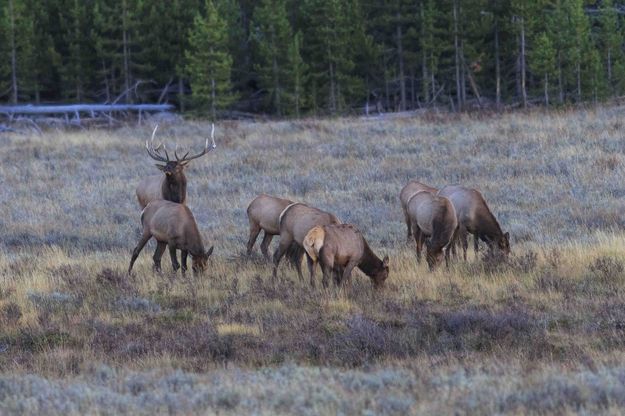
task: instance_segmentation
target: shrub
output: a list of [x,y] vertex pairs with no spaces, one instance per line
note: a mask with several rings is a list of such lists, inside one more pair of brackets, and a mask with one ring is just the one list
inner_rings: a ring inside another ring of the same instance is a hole
[[596,258],[593,263],[589,265],[589,270],[593,276],[605,283],[615,283],[618,281],[622,280],[625,268],[622,261],[614,257],[603,256]]

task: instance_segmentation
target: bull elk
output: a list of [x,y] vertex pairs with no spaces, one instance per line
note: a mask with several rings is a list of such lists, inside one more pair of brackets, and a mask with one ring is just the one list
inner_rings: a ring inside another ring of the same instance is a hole
[[407,209],[408,202],[412,196],[419,192],[424,191],[429,192],[434,194],[439,191],[435,188],[415,180],[411,180],[404,186],[400,192],[399,198],[404,216],[407,229],[407,240],[409,241],[412,235],[411,224]]
[[314,262],[320,262],[323,274],[322,284],[326,287],[332,274],[337,285],[342,285],[350,279],[352,270],[357,267],[371,279],[375,288],[381,288],[389,275],[389,259],[386,255],[382,261],[371,249],[359,230],[351,224],[315,226],[309,231],[304,239],[303,245],[308,257]]
[[147,242],[153,237],[158,242],[153,258],[155,270],[160,272],[161,266],[161,259],[166,247],[169,248],[174,273],[180,268],[174,251],[178,249],[182,251],[181,260],[183,274],[187,269],[187,256],[192,255],[192,269],[194,274],[205,270],[209,256],[213,253],[213,246],[205,250],[195,219],[189,208],[185,205],[164,200],[153,200],[145,207],[141,215],[141,220],[143,228],[141,239],[133,251],[128,271],[130,275],[136,259]]
[[154,148],[154,140],[158,126],[154,128],[150,141],[146,140],[145,146],[149,156],[153,159],[164,164],[156,164],[157,168],[162,171],[164,175],[152,175],[142,180],[136,188],[136,193],[139,203],[144,209],[150,201],[161,199],[184,204],[186,200],[187,180],[184,171],[189,162],[202,156],[213,150],[216,146],[214,139],[214,123],[211,129],[211,134],[212,146],[209,148],[209,138],[206,138],[204,149],[196,155],[189,155],[189,151],[181,157],[178,156],[177,147],[174,151],[175,160],[170,158],[164,144],[161,143]]
[[[279,245],[274,253],[273,261],[274,265],[273,270],[273,278],[277,277],[277,269],[281,259],[287,251],[292,250],[294,245],[300,251],[294,254],[290,257],[300,260],[295,262],[299,278],[303,281],[303,276],[301,268],[301,259],[304,254],[303,243],[304,239],[309,231],[314,227],[319,225],[340,224],[340,220],[335,215],[301,203],[292,203],[286,207],[279,217],[280,235],[280,241]],[[311,286],[315,287],[314,278],[314,264],[310,258],[308,258],[308,267],[310,274],[310,280]]]
[[510,252],[509,233],[504,233],[500,225],[488,206],[483,196],[478,190],[457,185],[449,185],[442,188],[437,194],[448,198],[454,206],[459,224],[459,229],[458,238],[463,250],[463,257],[466,262],[467,258],[467,251],[468,247],[467,234],[469,233],[474,235],[474,249],[476,256],[478,252],[480,239],[486,243],[490,250],[498,250],[507,256]]
[[457,231],[458,223],[455,210],[450,200],[444,197],[435,195],[426,191],[421,191],[411,197],[407,205],[407,212],[410,219],[412,231],[416,245],[417,262],[420,262],[423,243],[427,244],[426,259],[431,271],[441,262],[444,254],[447,266],[449,266],[449,251],[454,242],[454,237]]
[[268,249],[273,237],[280,234],[280,230],[279,217],[286,207],[294,202],[287,199],[279,198],[264,194],[261,194],[251,201],[247,209],[247,213],[249,221],[250,231],[247,246],[247,255],[249,256],[260,232],[264,230],[264,236],[260,246],[262,253],[267,261],[271,261]]

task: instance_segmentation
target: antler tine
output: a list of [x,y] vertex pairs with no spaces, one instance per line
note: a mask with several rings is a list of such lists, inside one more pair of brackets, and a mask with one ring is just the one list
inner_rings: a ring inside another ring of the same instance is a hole
[[[165,154],[166,159],[167,163],[170,159],[167,152],[165,144],[163,144],[162,147]],[[160,148],[160,145],[159,146]]]
[[[162,145],[163,144],[159,144],[156,148],[154,148],[153,143],[158,127],[158,123],[154,129],[152,133],[150,141],[146,140],[146,149],[150,157],[158,161],[167,163],[169,160],[169,158],[165,159],[160,154],[159,148],[160,149]],[[149,147],[151,143],[152,147]]]
[[[213,122],[212,124],[211,133],[212,147],[213,149],[216,148],[215,139],[214,141],[214,137],[215,127]],[[207,140],[206,147],[208,147],[208,138]]]
[[214,149],[216,146],[214,138],[214,135],[215,127],[213,122],[212,126],[210,139],[212,140],[212,145],[213,146],[209,147],[209,139],[207,136],[205,143],[204,149],[199,153],[197,155],[193,155],[189,157],[184,156],[181,162],[187,163],[192,160],[200,157]]

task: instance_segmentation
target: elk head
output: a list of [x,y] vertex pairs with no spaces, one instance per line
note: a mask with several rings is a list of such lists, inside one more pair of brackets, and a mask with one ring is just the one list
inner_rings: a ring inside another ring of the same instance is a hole
[[371,276],[373,281],[374,288],[379,289],[383,288],[385,282],[389,275],[389,259],[388,255],[383,258],[380,268]]
[[509,232],[505,232],[507,233],[502,234],[500,238],[497,241],[497,248],[505,255],[509,255],[511,251],[510,248],[510,244],[509,239],[510,237]]
[[[149,156],[155,160],[165,164],[156,164],[157,168],[164,172],[168,180],[183,180],[184,176],[184,169],[191,160],[198,158],[206,154],[217,147],[214,140],[214,123],[212,126],[210,139],[212,140],[212,146],[209,148],[209,138],[206,138],[204,149],[200,153],[193,155],[189,155],[189,151],[180,158],[177,152],[177,145],[174,151],[175,160],[171,160],[163,142],[154,147],[154,140],[158,125],[155,126],[150,141],[146,140],[146,149]],[[162,149],[164,155],[160,153]]]
[[213,246],[211,246],[206,252],[192,257],[192,269],[194,274],[203,273],[207,267],[208,260],[211,255],[213,251]]

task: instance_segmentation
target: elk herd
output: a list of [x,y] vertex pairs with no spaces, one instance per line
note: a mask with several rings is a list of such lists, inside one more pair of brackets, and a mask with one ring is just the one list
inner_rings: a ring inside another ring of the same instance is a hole
[[[389,257],[380,259],[369,246],[361,231],[354,224],[343,224],[336,215],[302,202],[261,194],[252,200],[247,209],[249,224],[249,235],[246,250],[249,257],[261,230],[264,234],[260,247],[265,260],[273,263],[272,277],[276,278],[281,259],[286,256],[303,281],[302,263],[305,256],[310,278],[310,285],[315,288],[315,270],[318,263],[322,272],[322,285],[327,287],[331,279],[338,287],[350,282],[352,270],[357,267],[370,278],[375,288],[381,288],[389,275]],[[461,247],[466,262],[469,234],[473,235],[474,249],[477,256],[480,240],[487,244],[488,250],[506,255],[510,254],[509,233],[504,233],[481,193],[475,189],[457,185],[449,185],[438,189],[412,179],[400,190],[399,198],[405,221],[408,241],[414,237],[417,262],[421,263],[423,244],[426,248],[426,261],[430,270],[435,270],[444,260],[448,268],[451,256],[458,257],[457,246]],[[215,148],[213,124],[211,132],[212,147],[207,137],[203,150],[189,157],[189,151],[181,157],[175,149],[172,160],[164,144],[154,145],[157,127],[153,132],[150,140],[145,140],[148,156],[160,163],[155,166],[164,173],[148,177],[141,181],[136,190],[137,199],[143,210],[141,214],[142,235],[133,252],[128,270],[129,275],[138,256],[149,239],[154,238],[157,244],[153,257],[155,271],[160,271],[163,252],[168,248],[174,273],[180,268],[184,274],[187,269],[187,257],[191,255],[193,272],[198,273],[206,269],[208,259],[214,250],[212,246],[206,250],[193,214],[186,204],[187,179],[184,171],[189,162],[206,154]],[[274,236],[279,236],[280,240],[272,258],[269,252],[269,246]],[[177,258],[177,249],[181,252],[180,264]]]

